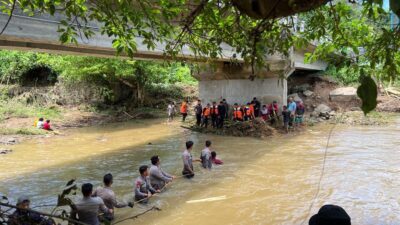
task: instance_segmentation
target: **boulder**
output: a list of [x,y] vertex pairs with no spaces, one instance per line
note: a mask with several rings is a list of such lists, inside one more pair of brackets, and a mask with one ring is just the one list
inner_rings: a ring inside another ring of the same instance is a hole
[[304,96],[309,97],[313,95],[315,93],[309,90],[305,90],[304,92],[303,90],[303,95],[306,95]]
[[332,111],[330,107],[324,104],[321,104],[317,106],[314,111],[316,115],[321,115],[321,114],[325,115]]
[[291,96],[294,100],[294,101],[298,102],[297,101],[303,102],[303,100],[299,97],[297,93],[293,94],[288,95],[288,100]]
[[338,88],[330,92],[330,99],[331,101],[340,102],[347,102],[358,99],[357,94],[357,89],[353,87],[341,87],[343,88]]

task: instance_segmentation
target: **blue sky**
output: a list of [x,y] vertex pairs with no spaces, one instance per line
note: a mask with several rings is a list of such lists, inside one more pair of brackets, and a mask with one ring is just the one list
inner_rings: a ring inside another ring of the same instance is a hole
[[384,4],[383,5],[384,9],[389,10],[389,0],[384,0]]

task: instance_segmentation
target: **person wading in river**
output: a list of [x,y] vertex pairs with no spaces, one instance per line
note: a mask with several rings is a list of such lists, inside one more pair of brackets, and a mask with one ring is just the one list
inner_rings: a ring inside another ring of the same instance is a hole
[[16,206],[18,207],[9,217],[7,223],[9,225],[55,225],[55,223],[52,219],[48,219],[43,216],[33,212],[28,211],[30,208],[30,202],[29,198],[25,196],[21,196],[18,200]]
[[159,156],[152,156],[151,158],[151,162],[152,166],[151,166],[149,171],[150,173],[150,184],[151,184],[153,188],[161,190],[162,189],[163,189],[166,184],[172,181],[175,177],[163,171],[160,166],[160,160]]
[[[103,180],[104,186],[102,187],[98,187],[95,191],[92,196],[95,197],[100,197],[103,201],[106,207],[110,209],[114,210],[114,208],[123,208],[128,206],[132,208],[133,207],[133,203],[128,203],[118,202],[115,194],[111,187],[113,183],[113,177],[111,173],[104,175]],[[106,220],[110,221],[114,219],[114,214],[112,213],[105,213],[103,217]]]
[[168,105],[167,110],[168,118],[168,122],[172,122],[174,118],[175,112],[176,111],[175,104],[176,103],[172,102]]
[[136,179],[135,184],[135,200],[138,201],[142,201],[139,203],[147,203],[149,198],[155,193],[160,193],[160,190],[158,189],[153,188],[150,182],[148,168],[148,166],[144,165],[139,168],[140,176]]
[[187,141],[186,144],[186,148],[182,154],[183,165],[183,169],[182,174],[183,175],[187,178],[193,178],[195,174],[194,175],[193,161],[201,161],[199,160],[193,160],[191,153],[194,143],[191,141]]
[[210,169],[212,168],[211,153],[210,146],[211,148],[211,141],[207,140],[205,144],[205,148],[201,151],[201,156],[200,158],[202,165],[203,168],[208,169],[206,168]]
[[100,197],[92,197],[93,189],[93,185],[89,183],[82,184],[81,190],[83,195],[82,199],[72,206],[71,216],[72,218],[89,225],[99,225],[100,223],[98,216],[99,212],[100,211],[107,214],[113,214],[113,210],[106,207],[103,201]]

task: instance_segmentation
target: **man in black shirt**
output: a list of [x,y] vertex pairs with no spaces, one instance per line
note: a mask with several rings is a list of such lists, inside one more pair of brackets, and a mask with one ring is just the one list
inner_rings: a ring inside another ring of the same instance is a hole
[[227,111],[226,106],[222,100],[218,106],[218,123],[217,127],[220,128],[222,128],[224,123],[226,112]]
[[254,115],[255,117],[259,117],[259,113],[261,108],[261,103],[256,99],[258,98],[254,97],[252,103],[253,105],[254,103]]
[[201,125],[201,121],[203,108],[201,104],[201,100],[198,100],[198,102],[194,109],[196,117],[196,125],[199,126]]

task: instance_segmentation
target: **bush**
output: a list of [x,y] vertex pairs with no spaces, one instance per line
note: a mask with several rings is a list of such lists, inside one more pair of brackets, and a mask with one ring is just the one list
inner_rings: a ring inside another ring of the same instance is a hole
[[339,82],[345,85],[349,85],[353,84],[358,83],[359,75],[358,71],[354,68],[350,66],[350,67],[345,66],[345,67],[338,68],[334,66],[329,66],[326,72],[326,74],[327,74],[331,76]]

